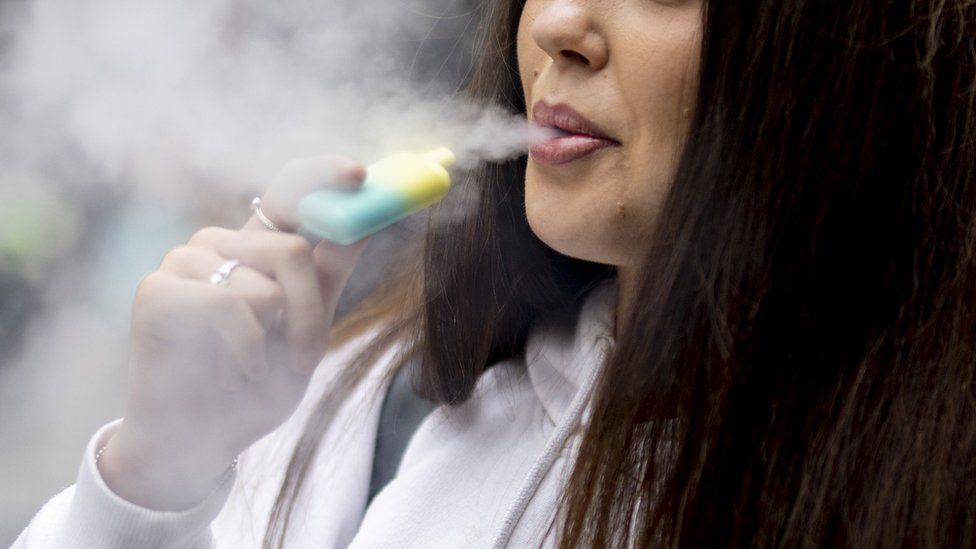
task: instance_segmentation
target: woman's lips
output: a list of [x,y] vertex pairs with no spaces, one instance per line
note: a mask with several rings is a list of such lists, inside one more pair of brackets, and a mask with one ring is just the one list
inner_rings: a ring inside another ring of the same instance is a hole
[[616,143],[607,139],[602,139],[580,134],[568,134],[562,136],[533,144],[530,150],[531,157],[536,161],[544,164],[555,165],[566,164],[583,158],[601,149],[617,145]]
[[555,166],[570,163],[588,156],[601,149],[620,145],[620,142],[608,136],[591,122],[567,105],[552,105],[541,100],[533,106],[534,123],[541,127],[557,130],[558,134],[532,144],[530,152],[532,159],[541,163]]

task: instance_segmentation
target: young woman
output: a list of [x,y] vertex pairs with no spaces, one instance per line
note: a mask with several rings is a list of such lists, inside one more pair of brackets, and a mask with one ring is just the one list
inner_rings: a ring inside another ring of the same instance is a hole
[[[125,420],[102,428],[87,450],[76,486],[53,498],[18,540],[17,547],[266,546],[310,547],[747,546],[976,546],[976,4],[962,0],[883,0],[842,3],[785,0],[701,3],[695,0],[516,0],[485,3],[490,21],[472,90],[474,96],[523,109],[530,121],[569,133],[534,147],[528,159],[485,167],[476,180],[483,190],[480,208],[459,226],[430,229],[424,261],[338,327],[323,364],[334,304],[362,245],[310,247],[294,234],[293,197],[329,179],[356,185],[363,168],[338,159],[312,159],[293,164],[265,197],[263,214],[240,231],[206,229],[171,254],[138,290],[133,317],[130,388]],[[396,369],[419,365],[418,388],[439,405],[415,431],[395,477],[369,498],[382,397]]]

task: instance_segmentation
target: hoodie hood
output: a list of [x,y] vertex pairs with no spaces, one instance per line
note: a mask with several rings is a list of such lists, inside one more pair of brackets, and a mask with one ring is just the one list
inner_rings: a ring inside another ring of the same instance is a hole
[[[593,390],[603,365],[613,345],[613,316],[616,293],[615,284],[604,284],[593,291],[587,298],[575,322],[558,321],[541,325],[534,331],[527,344],[526,361],[531,386],[543,409],[552,429],[542,453],[521,483],[518,493],[508,508],[490,546],[496,549],[508,547],[519,524],[544,481],[558,460],[566,454],[582,424],[586,421]],[[552,499],[544,507],[554,510],[559,504]],[[531,517],[530,522],[539,524],[539,517]]]
[[609,281],[594,289],[586,298],[578,316],[574,318],[546,322],[532,331],[526,346],[526,364],[532,386],[551,422],[556,425],[564,416],[571,402],[593,369],[601,367],[605,344],[614,345],[614,314],[616,305],[617,287],[614,281]]

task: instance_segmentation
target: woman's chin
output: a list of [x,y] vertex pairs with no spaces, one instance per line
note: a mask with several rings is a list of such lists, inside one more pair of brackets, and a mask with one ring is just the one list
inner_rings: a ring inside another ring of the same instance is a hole
[[600,244],[599,233],[595,231],[589,231],[583,226],[574,222],[566,216],[543,205],[542,209],[531,209],[527,207],[527,220],[532,231],[545,245],[557,252],[568,257],[599,263],[614,264],[608,247]]

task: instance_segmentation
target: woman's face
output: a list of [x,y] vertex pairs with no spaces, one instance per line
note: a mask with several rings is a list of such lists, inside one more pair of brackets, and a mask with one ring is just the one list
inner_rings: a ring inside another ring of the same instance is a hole
[[518,32],[518,61],[530,122],[562,130],[562,136],[534,145],[528,162],[526,180],[526,207],[528,220],[534,232],[552,248],[568,256],[624,267],[639,262],[642,242],[653,225],[660,205],[672,181],[696,95],[702,0],[526,0]]

